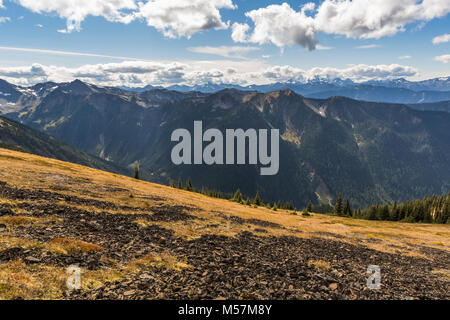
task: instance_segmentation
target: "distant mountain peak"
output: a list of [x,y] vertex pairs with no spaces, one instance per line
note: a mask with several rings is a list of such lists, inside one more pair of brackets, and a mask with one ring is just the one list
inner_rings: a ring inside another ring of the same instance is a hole
[[66,91],[69,91],[74,94],[88,94],[94,92],[96,92],[98,87],[95,86],[84,82],[78,79],[68,83],[61,87]]

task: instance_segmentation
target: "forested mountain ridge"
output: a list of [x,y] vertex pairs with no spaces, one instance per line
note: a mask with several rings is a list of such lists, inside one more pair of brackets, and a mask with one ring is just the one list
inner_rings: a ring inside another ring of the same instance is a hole
[[[96,87],[78,81],[47,93],[36,107],[27,112],[13,113],[8,116],[57,138],[74,147],[113,162],[121,167],[127,167],[136,161],[140,162],[142,178],[167,184],[170,179],[191,178],[195,186],[233,192],[239,187],[245,195],[254,195],[258,190],[266,200],[294,201],[298,207],[304,206],[308,201],[331,203],[339,193],[351,199],[355,206],[406,200],[449,191],[450,181],[450,114],[439,112],[421,112],[400,104],[362,102],[346,98],[312,99],[301,96],[290,90],[262,93],[227,89],[212,94],[184,93],[162,90],[139,93],[127,93],[121,89]],[[174,129],[183,128],[193,130],[194,120],[203,120],[204,129],[217,128],[221,130],[232,128],[280,129],[280,170],[277,176],[259,176],[259,167],[252,165],[230,166],[175,166],[170,159],[172,146],[170,136]]]

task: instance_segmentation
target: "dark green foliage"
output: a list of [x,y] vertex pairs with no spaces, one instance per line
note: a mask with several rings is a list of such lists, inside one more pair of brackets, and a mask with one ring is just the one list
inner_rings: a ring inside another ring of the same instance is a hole
[[136,162],[134,165],[134,178],[138,180],[139,180],[140,177],[139,172],[140,171],[139,167],[139,163]]
[[311,213],[312,211],[312,205],[311,201],[309,201],[307,207],[306,208],[308,213]]
[[344,210],[343,215],[348,217],[352,217],[353,213],[352,214],[352,210],[350,206],[350,202],[348,198],[346,201],[346,204]]
[[309,212],[303,211],[302,214],[303,217],[308,217],[312,215],[309,213]]
[[343,200],[341,195],[338,195],[337,200],[336,198],[336,203],[334,208],[333,213],[339,216],[343,216],[344,215],[343,204]]
[[183,184],[181,178],[178,179],[177,188],[182,189],[183,189]]
[[420,200],[409,200],[401,204],[394,202],[391,206],[385,205],[373,205],[369,208],[364,210],[358,210],[352,217],[373,220],[384,220],[410,222],[435,223],[448,223],[450,215],[450,192],[449,194],[440,196],[434,195],[430,197],[426,197]]
[[235,193],[232,199],[230,200],[233,201],[240,203],[243,203],[243,196],[239,188]]
[[254,199],[253,200],[252,204],[257,205],[255,206],[260,206],[261,204],[261,200],[259,194],[259,192],[257,192]]
[[189,191],[194,191],[194,189],[192,185],[191,179],[188,179],[186,183],[186,190]]
[[176,187],[175,182],[173,179],[170,179],[170,183],[169,181],[170,187],[175,188]]
[[331,214],[333,211],[333,206],[332,206],[329,204],[318,204],[320,205],[312,206],[312,212],[324,214]]

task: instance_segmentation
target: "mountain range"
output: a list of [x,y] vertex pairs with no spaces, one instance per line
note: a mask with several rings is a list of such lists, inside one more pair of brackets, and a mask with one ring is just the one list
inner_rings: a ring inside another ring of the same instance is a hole
[[[304,206],[308,201],[330,203],[340,194],[351,199],[353,205],[362,207],[374,202],[384,203],[422,197],[429,194],[447,192],[450,186],[450,113],[438,111],[418,111],[428,106],[367,102],[341,97],[322,99],[307,98],[288,89],[268,93],[227,89],[213,93],[189,92],[178,92],[165,89],[155,89],[142,92],[133,92],[118,88],[94,86],[77,80],[70,83],[55,84],[51,83],[42,84],[26,89],[16,88],[22,95],[11,93],[7,117],[50,135],[75,148],[126,169],[137,160],[140,164],[142,178],[156,182],[168,183],[170,179],[191,179],[195,187],[205,187],[231,193],[239,188],[246,195],[253,196],[258,190],[264,199],[292,201],[299,207]],[[260,176],[257,165],[223,166],[173,165],[170,156],[172,147],[171,134],[175,129],[185,128],[193,132],[194,120],[202,120],[204,129],[215,128],[223,131],[228,128],[280,129],[280,170],[277,176]]]
[[[401,103],[430,103],[450,100],[450,77],[446,77],[414,82],[403,79],[376,81],[375,80],[357,83],[349,79],[315,79],[303,82],[296,81],[282,82],[264,85],[257,85],[243,86],[231,84],[221,84],[209,83],[194,86],[178,85],[169,86],[167,89],[183,92],[189,92],[196,91],[208,93],[212,93],[225,89],[236,89],[244,91],[248,91],[271,92],[279,90],[291,90],[306,97],[315,98],[329,98],[333,96],[342,96],[355,99],[378,102]],[[154,89],[161,89],[161,87],[146,86],[142,88],[123,88],[130,91],[142,92]]]

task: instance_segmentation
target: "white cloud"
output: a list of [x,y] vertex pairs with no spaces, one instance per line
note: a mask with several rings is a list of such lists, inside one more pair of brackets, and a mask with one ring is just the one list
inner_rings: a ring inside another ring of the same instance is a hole
[[316,45],[316,50],[330,50],[334,48],[332,47],[324,46],[319,44]]
[[434,38],[433,37],[432,43],[436,45],[438,44],[445,43],[450,41],[450,34],[443,34],[445,35],[438,36]]
[[307,70],[302,69],[289,66],[277,66],[269,68],[263,72],[264,76],[275,81],[303,81],[317,78],[330,79],[340,78],[343,79],[351,79],[355,81],[363,81],[375,79],[382,79],[413,76],[418,74],[418,70],[412,67],[395,64],[387,65],[368,65],[361,64],[349,66],[348,68],[341,69],[332,67],[317,67]]
[[445,54],[447,55],[443,55],[435,57],[435,60],[438,61],[445,63],[450,63],[450,54]]
[[246,24],[234,23],[232,26],[232,36],[233,41],[238,42],[247,42],[247,36],[246,34],[250,28],[250,26]]
[[0,24],[3,23],[9,22],[11,19],[8,17],[0,17]]
[[[279,5],[274,5],[247,12],[246,16],[252,20],[254,27],[251,33],[249,24],[233,24],[233,40],[238,42],[261,43],[272,43],[280,47],[297,44],[312,50],[316,48],[317,41],[316,34],[320,31],[328,34],[343,35],[350,38],[375,39],[392,35],[405,30],[406,25],[417,22],[423,23],[432,19],[444,16],[450,12],[450,0],[324,0],[317,8],[309,2],[297,12],[286,3]],[[308,11],[312,15],[307,15]]]
[[329,34],[341,34],[350,37],[357,37],[365,39],[372,38],[378,39],[385,36],[390,36],[404,30],[405,25],[418,21],[426,21],[443,16],[450,12],[450,0],[352,0],[325,0],[318,8],[315,20],[318,29]]
[[307,48],[314,51],[317,43],[316,36],[316,29],[314,25],[314,20],[306,15],[305,11],[296,12],[286,2],[281,5],[269,5],[268,7],[255,10],[246,13],[246,16],[252,20],[254,24],[254,30],[248,35],[249,25],[236,23],[233,26],[232,39],[237,42],[245,42],[263,44],[272,43],[280,47],[291,46],[296,44]]
[[245,58],[244,55],[249,52],[259,50],[259,47],[243,46],[221,46],[217,47],[206,46],[202,47],[192,47],[188,48],[189,51],[197,53],[216,55],[224,57],[233,58]]
[[4,0],[0,0],[0,8],[4,8],[3,1]]
[[133,18],[130,14],[129,10],[138,9],[135,0],[57,0],[15,0],[17,3],[33,12],[41,14],[44,13],[55,13],[60,17],[66,19],[67,23],[66,32],[79,31],[81,30],[81,22],[84,21],[87,16],[101,16],[109,21],[127,23],[131,22]]
[[220,61],[193,61],[179,62],[149,61],[125,61],[117,63],[95,64],[84,65],[74,68],[36,64],[29,66],[0,68],[0,77],[13,83],[24,85],[29,85],[46,81],[64,82],[71,81],[77,78],[82,80],[100,85],[111,86],[143,86],[149,84],[167,86],[175,84],[182,84],[191,85],[209,83],[224,83],[245,85],[254,84],[264,84],[289,81],[302,81],[317,78],[331,79],[336,78],[351,79],[357,81],[369,80],[415,76],[419,71],[411,67],[399,65],[354,65],[341,69],[332,67],[316,68],[306,70],[290,66],[269,66],[256,60],[234,61],[228,60]]
[[81,30],[81,23],[89,16],[100,16],[111,22],[118,22],[127,24],[136,19],[144,19],[148,25],[154,27],[168,37],[174,38],[184,36],[189,37],[198,31],[213,29],[227,29],[230,23],[222,21],[220,9],[235,9],[232,0],[149,0],[145,2],[133,0],[14,0],[19,4],[35,13],[55,13],[60,17],[66,19],[67,25],[65,29],[57,30],[62,33],[68,33]]
[[36,24],[35,26],[39,28],[43,28],[43,25],[41,24]]
[[404,60],[413,58],[409,55],[405,55],[403,56],[399,56],[398,59]]
[[145,19],[147,25],[154,27],[168,37],[173,38],[185,36],[189,38],[195,33],[203,30],[216,29],[228,29],[229,23],[223,22],[219,9],[232,9],[237,8],[233,5],[232,0],[192,0],[188,1],[182,0],[152,0],[145,3],[139,3],[139,9],[135,14],[136,17]]
[[374,44],[370,44],[368,45],[363,45],[355,47],[358,49],[368,49],[381,47],[380,45]]

